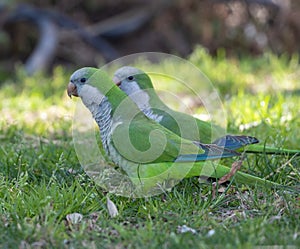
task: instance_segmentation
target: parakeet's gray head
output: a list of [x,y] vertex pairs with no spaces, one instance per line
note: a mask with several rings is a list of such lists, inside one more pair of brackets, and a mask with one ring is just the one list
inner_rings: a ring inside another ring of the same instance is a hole
[[103,98],[104,94],[101,93],[98,88],[95,87],[91,84],[93,80],[92,77],[96,72],[99,72],[97,68],[86,67],[78,70],[73,73],[70,78],[70,81],[67,88],[67,93],[69,97],[73,96],[80,97],[85,105],[86,106],[91,110],[91,106],[95,105],[96,106],[100,104]]
[[119,86],[121,90],[123,90],[127,95],[131,95],[141,90],[148,89],[153,87],[151,80],[147,74],[141,70],[134,67],[126,66],[124,66],[116,71],[114,74],[113,80],[115,84]]
[[146,110],[150,110],[151,107],[149,102],[150,100],[149,89],[153,89],[151,80],[147,74],[141,70],[133,67],[128,66],[124,66],[116,71],[113,78],[114,83],[132,99],[136,103],[140,110],[141,110],[145,113]]
[[90,78],[97,70],[96,68],[89,67],[86,67],[79,69],[72,74],[70,78],[70,81],[68,85],[67,92],[69,97],[73,96],[72,95],[77,97],[81,95],[78,94],[82,91],[83,86],[87,83]]
[[130,81],[134,80],[131,78],[139,74],[143,74],[145,73],[141,70],[134,67],[128,66],[124,66],[115,71],[114,76],[114,80],[116,84],[118,80],[120,82],[126,80]]

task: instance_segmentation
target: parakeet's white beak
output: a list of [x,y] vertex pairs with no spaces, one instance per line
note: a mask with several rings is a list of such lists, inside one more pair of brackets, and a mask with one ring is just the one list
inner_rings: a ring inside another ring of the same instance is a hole
[[71,82],[69,82],[67,89],[67,93],[70,98],[73,96],[71,95],[78,97],[77,88],[75,84]]
[[122,85],[121,84],[121,80],[116,76],[114,76],[112,80],[113,80],[114,83],[118,86]]

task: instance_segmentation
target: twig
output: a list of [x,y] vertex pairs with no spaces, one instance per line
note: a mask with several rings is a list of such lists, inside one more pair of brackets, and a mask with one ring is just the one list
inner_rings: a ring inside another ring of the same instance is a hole
[[229,173],[228,173],[219,179],[218,182],[213,183],[212,195],[213,199],[215,198],[216,194],[216,189],[217,185],[220,185],[230,180],[236,173],[240,169],[245,158],[244,153],[239,160],[232,163],[232,165]]

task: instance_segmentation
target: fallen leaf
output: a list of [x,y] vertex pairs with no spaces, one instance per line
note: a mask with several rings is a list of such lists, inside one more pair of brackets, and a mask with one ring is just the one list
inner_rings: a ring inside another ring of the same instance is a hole
[[[244,156],[242,156],[241,159],[235,162],[233,162],[229,173],[225,175],[218,180],[218,185],[220,185],[230,180],[236,173],[241,167],[244,160]],[[212,195],[213,199],[215,198],[216,194],[216,188],[217,184],[215,183],[213,183]]]
[[119,214],[116,206],[109,198],[108,196],[107,199],[107,206],[110,217],[113,218],[117,216],[119,215],[117,214]]
[[83,217],[83,215],[79,213],[72,213],[67,215],[66,214],[66,218],[68,222],[68,223],[72,224],[76,224],[80,223]]
[[185,225],[181,226],[178,226],[177,228],[177,232],[179,233],[183,233],[192,232],[190,233],[195,234],[197,233],[196,230]]
[[236,173],[241,167],[244,160],[243,158],[235,162],[233,162],[229,173],[220,178],[218,182],[219,185],[225,182],[230,180]]

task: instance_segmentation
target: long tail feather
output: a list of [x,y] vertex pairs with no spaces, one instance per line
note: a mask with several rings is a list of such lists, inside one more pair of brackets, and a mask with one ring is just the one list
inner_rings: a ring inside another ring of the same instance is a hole
[[[230,172],[230,168],[221,164],[209,163],[204,164],[204,163],[197,162],[190,171],[188,175],[189,177],[192,176],[198,176],[200,175],[209,177],[220,178]],[[238,170],[234,176],[235,181],[240,184],[243,184],[251,186],[270,187],[280,188],[284,188],[285,187],[281,185],[271,181],[267,180],[248,174]]]
[[298,154],[300,157],[300,150],[287,149],[281,148],[276,148],[268,146],[263,145],[259,145],[253,144],[254,145],[249,145],[244,148],[242,148],[238,151],[242,151],[244,150],[248,153],[261,153],[270,154],[287,155],[292,156],[296,154]]
[[[148,190],[156,186],[163,186],[165,181],[175,180],[179,181],[183,178],[202,176],[207,177],[220,178],[230,172],[230,168],[220,164],[217,164],[211,161],[207,162],[185,163],[181,162],[171,163],[165,163],[141,165],[137,168],[137,172],[131,171],[131,179],[135,182],[144,186]],[[249,186],[253,186],[273,188],[294,191],[293,187],[289,187],[281,185],[277,183],[254,176],[240,171],[237,171],[233,177],[235,183],[248,185]]]

